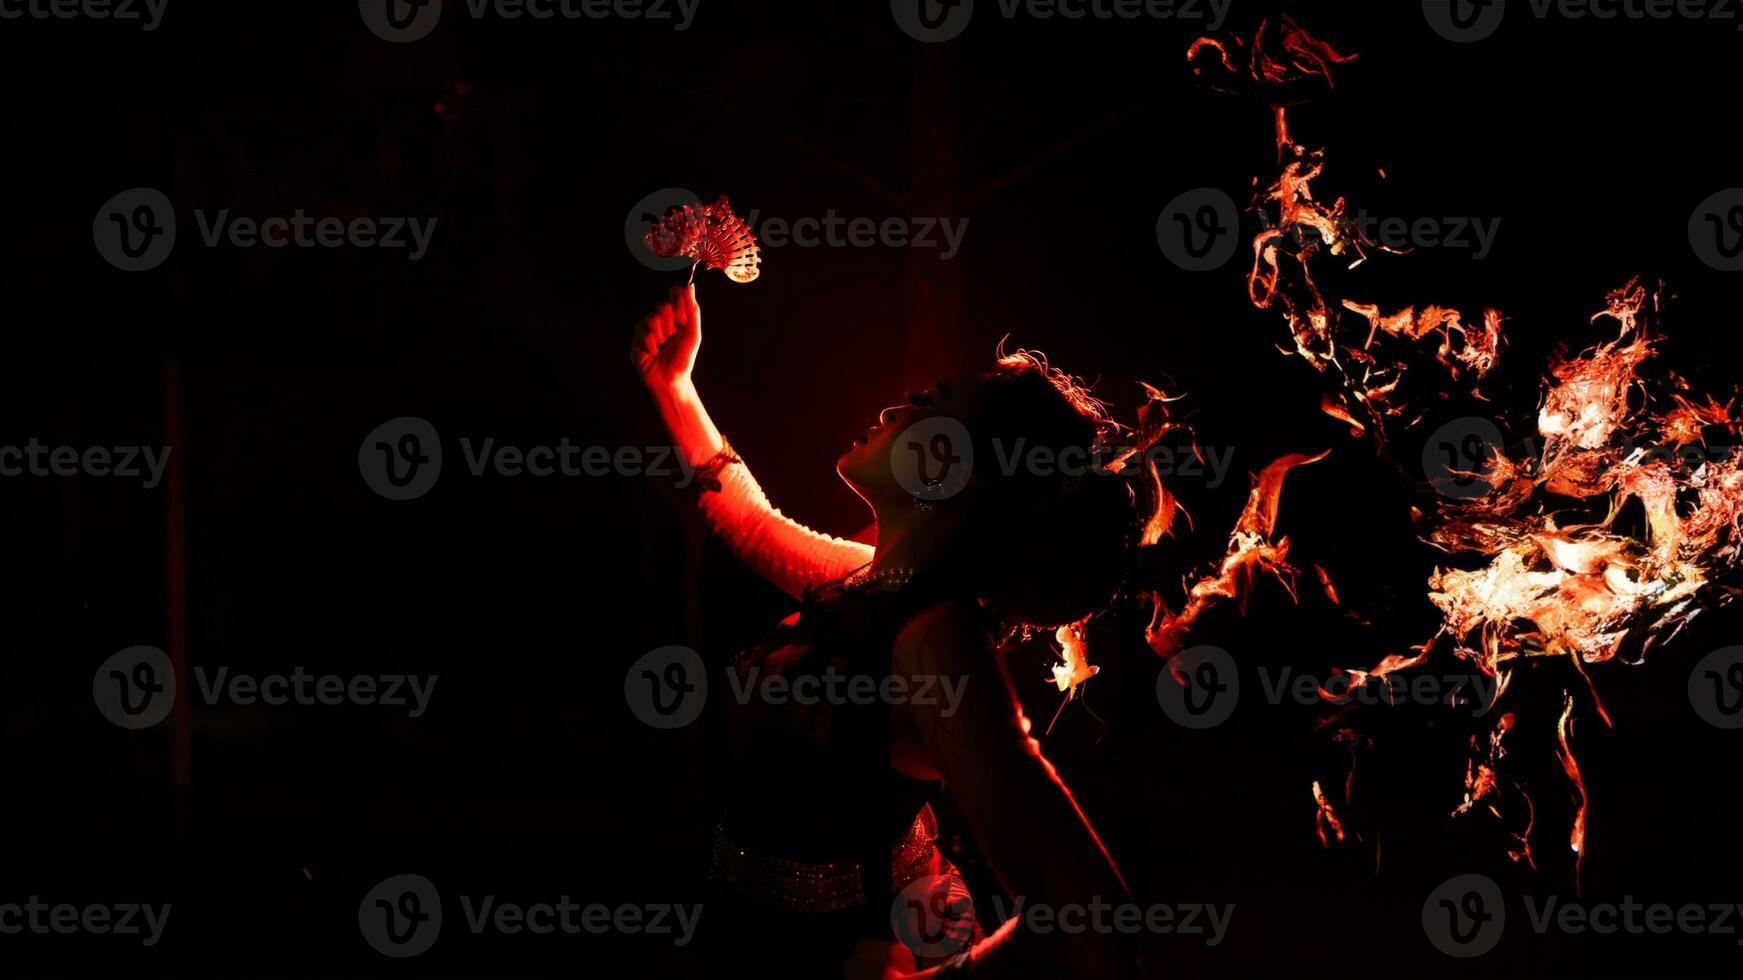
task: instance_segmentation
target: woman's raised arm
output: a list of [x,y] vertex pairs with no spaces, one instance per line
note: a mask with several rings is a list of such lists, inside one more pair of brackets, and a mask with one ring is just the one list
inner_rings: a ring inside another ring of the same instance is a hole
[[699,489],[702,510],[711,528],[745,565],[795,598],[808,587],[839,578],[870,561],[873,547],[820,533],[783,516],[771,504],[747,466],[735,454],[709,416],[697,392],[692,375],[701,340],[701,315],[693,286],[673,287],[669,299],[635,326],[630,357],[650,391],[678,451],[699,476],[713,482]]

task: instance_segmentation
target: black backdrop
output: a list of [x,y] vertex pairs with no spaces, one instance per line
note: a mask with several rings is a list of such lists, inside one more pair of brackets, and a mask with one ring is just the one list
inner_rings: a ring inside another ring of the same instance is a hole
[[[645,21],[514,22],[449,15],[426,40],[392,45],[366,31],[352,3],[172,4],[157,30],[83,20],[3,21],[6,324],[0,444],[175,445],[184,525],[170,489],[89,477],[0,479],[4,734],[0,763],[0,901],[173,901],[175,921],[151,950],[116,937],[0,936],[0,976],[702,976],[701,952],[638,936],[450,938],[418,960],[381,958],[357,932],[358,899],[384,876],[415,871],[449,890],[523,901],[696,902],[721,770],[717,710],[675,734],[640,725],[623,701],[623,671],[649,648],[683,642],[718,663],[785,611],[781,598],[698,537],[683,496],[653,477],[470,478],[458,437],[522,445],[656,446],[663,437],[623,357],[630,326],[676,277],[641,266],[623,243],[625,213],[647,192],[681,186],[769,215],[926,216],[943,182],[969,229],[948,276],[912,268],[937,256],[896,248],[770,248],[757,284],[700,277],[708,324],[698,382],[722,426],[787,512],[836,534],[860,531],[865,515],[829,472],[834,456],[892,395],[948,366],[980,364],[1007,331],[1128,403],[1140,378],[1185,391],[1202,443],[1235,452],[1228,483],[1179,482],[1198,529],[1178,537],[1182,567],[1217,556],[1251,471],[1281,452],[1339,449],[1292,479],[1282,515],[1298,556],[1324,565],[1373,629],[1263,585],[1246,618],[1219,612],[1199,634],[1253,665],[1362,666],[1433,632],[1421,584],[1436,559],[1409,527],[1410,480],[1315,411],[1318,382],[1300,361],[1277,355],[1278,318],[1246,303],[1239,261],[1207,274],[1171,267],[1155,244],[1157,212],[1180,190],[1214,185],[1239,199],[1274,163],[1266,110],[1196,85],[1183,61],[1199,23],[1006,20],[983,12],[958,42],[922,47],[897,29],[885,4],[703,3],[688,32]],[[1525,418],[1555,343],[1589,344],[1604,292],[1639,274],[1674,286],[1666,360],[1697,383],[1727,393],[1738,380],[1739,280],[1698,262],[1685,235],[1691,208],[1739,179],[1735,72],[1743,39],[1728,23],[1536,20],[1516,13],[1491,40],[1456,46],[1431,33],[1416,3],[1290,6],[1304,26],[1360,58],[1291,122],[1376,213],[1500,217],[1493,255],[1437,250],[1374,262],[1365,283],[1387,306],[1426,301],[1506,311],[1512,340],[1492,397]],[[1446,817],[1460,797],[1460,738],[1427,715],[1396,724],[1365,779],[1361,818],[1383,848],[1322,849],[1308,783],[1340,769],[1310,707],[1252,708],[1207,733],[1183,732],[1157,711],[1151,654],[1103,642],[1087,711],[1069,711],[1044,743],[1144,900],[1236,902],[1234,934],[1220,947],[1164,936],[1148,946],[1156,976],[1736,975],[1737,949],[1727,936],[1508,936],[1488,958],[1449,960],[1423,938],[1421,896],[1450,873],[1483,870],[1522,893],[1573,895],[1571,868],[1555,847],[1564,793],[1547,783],[1538,875],[1508,863],[1493,835]],[[1578,730],[1592,804],[1584,899],[1703,902],[1738,899],[1737,740],[1693,715],[1685,691],[1690,664],[1737,635],[1737,615],[1719,613],[1640,666],[1593,670],[1616,727]],[[238,671],[438,675],[432,708],[194,706],[186,721],[124,732],[92,709],[91,671],[117,649],[174,644],[175,575],[165,542],[185,541],[186,645],[192,664]],[[433,247],[419,262],[383,250],[203,247],[191,209],[243,214],[416,215],[440,219]],[[402,414],[427,418],[447,442],[444,478],[417,501],[383,500],[359,478],[357,446],[376,425]],[[92,248],[92,215],[116,192],[141,185],[168,193],[182,222],[176,253],[157,270],[127,274]],[[1040,719],[1054,706],[1039,650],[1017,672]],[[911,331],[917,281],[944,281],[933,328]],[[1246,33],[1275,7],[1237,2],[1226,26]]]

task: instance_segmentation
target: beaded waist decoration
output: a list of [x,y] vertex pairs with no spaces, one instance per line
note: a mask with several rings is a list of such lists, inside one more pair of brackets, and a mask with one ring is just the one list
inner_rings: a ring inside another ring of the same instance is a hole
[[[710,877],[728,885],[755,903],[783,911],[806,914],[818,914],[857,907],[866,903],[859,860],[818,863],[796,861],[767,855],[732,842],[723,829],[717,827]],[[891,848],[891,891],[896,892],[923,875],[936,873],[943,862],[936,847],[937,824],[929,805],[922,807],[905,837]]]

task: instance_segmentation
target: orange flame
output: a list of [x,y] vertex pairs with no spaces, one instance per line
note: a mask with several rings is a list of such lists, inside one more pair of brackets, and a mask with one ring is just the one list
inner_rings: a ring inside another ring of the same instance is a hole
[[[1739,431],[1732,403],[1690,391],[1688,383],[1669,374],[1674,393],[1660,397],[1665,382],[1643,378],[1640,368],[1654,356],[1653,326],[1661,297],[1635,280],[1612,292],[1593,320],[1615,323],[1616,338],[1552,363],[1536,418],[1536,454],[1513,454],[1492,446],[1478,476],[1485,491],[1473,499],[1443,502],[1425,520],[1425,540],[1449,554],[1474,554],[1487,561],[1476,568],[1437,568],[1428,580],[1428,598],[1443,617],[1439,633],[1407,655],[1389,654],[1369,671],[1347,670],[1352,687],[1424,664],[1443,638],[1451,638],[1454,653],[1496,680],[1495,699],[1506,694],[1513,669],[1534,661],[1567,666],[1555,751],[1577,802],[1569,837],[1577,868],[1584,855],[1588,794],[1570,742],[1575,716],[1573,674],[1586,687],[1602,723],[1610,724],[1585,666],[1615,660],[1639,638],[1641,652],[1671,638],[1703,609],[1725,604],[1738,594],[1713,580],[1743,562],[1743,460],[1683,449],[1705,446],[1709,430]],[[1351,436],[1385,442],[1390,422],[1414,423],[1399,390],[1411,352],[1429,344],[1447,379],[1481,399],[1477,386],[1496,366],[1504,343],[1502,314],[1490,308],[1473,324],[1456,309],[1437,305],[1407,306],[1389,313],[1376,303],[1342,297],[1328,303],[1312,272],[1327,252],[1353,270],[1380,248],[1354,230],[1345,198],[1322,202],[1311,186],[1325,171],[1325,151],[1295,144],[1278,89],[1317,77],[1331,87],[1331,67],[1351,61],[1285,19],[1281,36],[1267,36],[1263,23],[1250,42],[1201,38],[1188,49],[1189,63],[1214,50],[1224,71],[1238,75],[1245,51],[1245,85],[1271,103],[1281,171],[1252,200],[1265,225],[1253,239],[1247,293],[1254,306],[1281,311],[1297,355],[1336,384],[1320,405],[1324,413],[1347,424]],[[1503,739],[1518,717],[1504,711],[1490,729],[1486,750],[1473,743],[1459,815],[1480,806],[1499,818],[1504,787],[1518,792],[1526,815],[1511,856],[1530,865],[1534,807],[1523,787],[1507,776]],[[1226,595],[1254,567],[1285,568],[1282,549],[1238,535],[1220,574],[1196,585],[1178,617],[1159,616],[1151,631],[1159,650],[1173,639],[1173,625],[1197,616],[1201,597]],[[1316,781],[1317,832],[1343,831]]]

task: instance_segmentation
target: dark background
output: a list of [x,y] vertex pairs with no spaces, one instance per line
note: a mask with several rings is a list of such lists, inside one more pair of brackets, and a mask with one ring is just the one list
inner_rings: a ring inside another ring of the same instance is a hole
[[[984,12],[957,43],[921,46],[896,29],[885,4],[704,3],[690,32],[637,21],[479,22],[450,12],[428,40],[395,46],[366,32],[352,3],[172,4],[158,30],[84,21],[0,21],[6,306],[0,444],[175,445],[185,523],[185,607],[171,596],[174,494],[112,479],[1,479],[0,901],[174,902],[167,938],[153,950],[119,938],[9,936],[0,941],[0,976],[702,976],[703,952],[641,937],[474,937],[450,925],[436,951],[410,962],[382,959],[357,934],[357,901],[386,875],[420,872],[444,889],[518,901],[697,902],[722,766],[717,709],[677,734],[644,727],[624,705],[623,671],[649,648],[683,642],[717,663],[751,641],[787,607],[701,536],[684,496],[657,478],[470,478],[457,441],[653,447],[663,436],[624,356],[631,325],[680,276],[650,272],[624,247],[624,215],[647,192],[678,185],[772,216],[969,217],[962,253],[944,270],[933,253],[884,248],[769,248],[755,285],[698,278],[709,325],[697,381],[718,421],[786,512],[835,534],[859,531],[867,515],[830,473],[834,456],[903,389],[987,360],[999,336],[1043,350],[1129,408],[1139,379],[1184,391],[1202,444],[1235,449],[1229,483],[1177,482],[1197,528],[1177,535],[1182,568],[1217,557],[1251,471],[1282,452],[1339,450],[1291,479],[1281,522],[1300,559],[1324,565],[1367,629],[1318,598],[1262,585],[1246,619],[1220,611],[1197,634],[1256,666],[1365,666],[1434,632],[1422,584],[1437,556],[1412,537],[1421,445],[1400,442],[1393,464],[1316,412],[1319,381],[1300,360],[1279,356],[1280,319],[1247,304],[1240,261],[1201,275],[1169,266],[1155,243],[1159,209],[1183,189],[1218,186],[1239,200],[1274,164],[1267,110],[1194,83],[1182,57],[1198,23],[1006,21]],[[1727,23],[1509,21],[1487,42],[1454,46],[1430,32],[1416,3],[1293,5],[1303,26],[1361,59],[1342,70],[1335,95],[1291,114],[1297,139],[1331,148],[1321,193],[1346,193],[1376,214],[1501,217],[1494,254],[1436,251],[1374,260],[1356,282],[1385,307],[1428,302],[1507,313],[1511,346],[1488,393],[1507,421],[1529,420],[1545,355],[1603,339],[1585,320],[1628,277],[1664,278],[1675,291],[1665,361],[1700,386],[1728,395],[1738,380],[1739,281],[1696,260],[1684,231],[1695,203],[1740,179],[1736,71],[1743,38]],[[1573,896],[1562,783],[1541,784],[1535,875],[1507,861],[1491,823],[1456,819],[1467,727],[1450,715],[1391,713],[1347,815],[1364,842],[1327,851],[1315,837],[1311,779],[1342,779],[1344,751],[1314,730],[1315,708],[1247,703],[1226,726],[1186,733],[1157,710],[1153,655],[1104,641],[1099,679],[1043,742],[1144,902],[1235,902],[1234,934],[1220,947],[1164,936],[1147,949],[1156,976],[1736,975],[1732,937],[1532,936],[1517,904],[1501,949],[1475,962],[1445,958],[1422,937],[1421,897],[1448,874],[1484,870],[1516,894]],[[1738,901],[1738,740],[1694,717],[1684,690],[1692,662],[1738,635],[1735,611],[1709,616],[1642,666],[1592,670],[1616,726],[1606,732],[1587,711],[1575,738],[1592,796],[1584,900]],[[179,607],[192,663],[251,672],[438,674],[432,709],[195,707],[186,721],[128,733],[100,717],[89,698],[94,666],[123,646],[172,646]],[[250,214],[437,216],[432,252],[203,247],[193,208]],[[155,186],[176,202],[182,237],[167,264],[139,275],[111,269],[92,248],[91,217],[114,193]],[[401,414],[429,419],[449,456],[442,482],[412,503],[383,500],[359,479],[357,447],[374,426]],[[1056,701],[1041,648],[1016,654],[1031,714],[1048,718]],[[1237,2],[1226,29],[1247,33],[1275,7]],[[1431,416],[1494,411],[1451,401]]]

